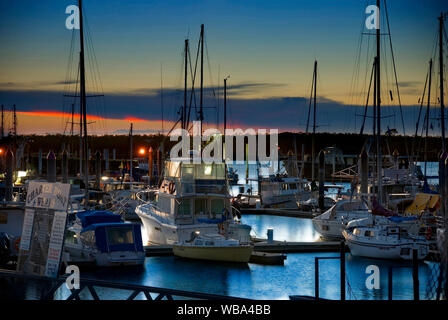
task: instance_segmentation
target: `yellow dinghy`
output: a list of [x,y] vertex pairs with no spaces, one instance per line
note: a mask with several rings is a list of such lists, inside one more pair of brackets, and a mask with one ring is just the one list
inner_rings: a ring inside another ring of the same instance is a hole
[[201,236],[197,236],[192,240],[178,243],[173,246],[173,252],[176,256],[185,258],[203,260],[221,261],[230,262],[238,262],[245,263],[249,262],[253,249],[252,245],[240,244],[239,240],[231,239],[227,239],[223,236],[219,234],[209,234]]

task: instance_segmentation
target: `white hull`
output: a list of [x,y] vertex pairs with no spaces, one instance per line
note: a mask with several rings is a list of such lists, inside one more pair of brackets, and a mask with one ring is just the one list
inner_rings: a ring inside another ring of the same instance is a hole
[[327,240],[343,240],[344,238],[342,234],[343,231],[345,227],[340,220],[333,220],[333,221],[321,219],[313,219],[313,225],[315,229],[321,236],[323,238]]
[[[136,211],[142,222],[146,231],[149,244],[165,244],[172,245],[178,242],[186,241],[191,239],[192,233],[198,231],[202,234],[213,234],[220,233],[217,224],[204,223],[199,224],[176,225],[163,223],[153,216],[145,213],[138,209]],[[230,224],[228,235],[230,238],[238,240],[242,243],[250,243],[250,228],[241,228],[235,224]]]

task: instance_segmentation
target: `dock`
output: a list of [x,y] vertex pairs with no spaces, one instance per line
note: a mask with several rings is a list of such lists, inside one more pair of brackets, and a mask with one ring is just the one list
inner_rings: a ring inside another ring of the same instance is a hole
[[[306,242],[297,242],[275,241],[268,243],[264,241],[254,243],[254,252],[275,253],[295,253],[318,252],[340,252],[340,242],[336,241],[328,241]],[[145,247],[146,256],[150,257],[153,256],[168,256],[173,254],[173,245],[151,245]]]
[[242,208],[241,211],[242,215],[243,214],[268,215],[279,216],[291,217],[311,219],[315,217],[316,213],[315,212],[295,210],[293,209],[266,208]]

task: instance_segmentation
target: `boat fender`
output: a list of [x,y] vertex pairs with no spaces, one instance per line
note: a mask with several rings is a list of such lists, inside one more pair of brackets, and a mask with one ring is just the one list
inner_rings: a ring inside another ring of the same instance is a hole
[[172,180],[169,184],[168,189],[170,194],[173,194],[175,191],[175,184]]

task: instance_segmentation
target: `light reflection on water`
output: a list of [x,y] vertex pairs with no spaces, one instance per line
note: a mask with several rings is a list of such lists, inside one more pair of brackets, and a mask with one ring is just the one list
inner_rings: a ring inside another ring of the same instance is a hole
[[[303,295],[314,296],[314,257],[338,256],[338,253],[297,253],[288,255],[284,266],[269,266],[253,264],[244,265],[187,260],[171,256],[165,257],[147,257],[143,269],[116,269],[106,268],[89,271],[80,269],[82,277],[152,286],[257,299],[288,299],[290,295]],[[388,299],[387,270],[389,266],[407,267],[394,269],[393,287],[394,299],[413,299],[411,264],[404,262],[375,260],[356,257],[346,254],[347,299]],[[318,235],[313,230],[311,220],[287,217],[261,216],[243,216],[243,221],[252,225],[258,236],[266,237],[266,228],[274,227],[274,239],[293,241],[315,241]],[[330,299],[340,299],[339,260],[320,260],[320,297]],[[365,285],[366,277],[366,266],[374,264],[380,268],[381,281],[380,290],[368,290]],[[421,263],[419,270],[421,299],[426,299],[426,285],[430,270],[428,263]],[[112,299],[126,299],[131,292],[115,291],[103,288],[98,295]],[[58,294],[60,298],[68,295],[68,290],[63,288]],[[90,294],[86,292],[83,297],[90,298]]]

